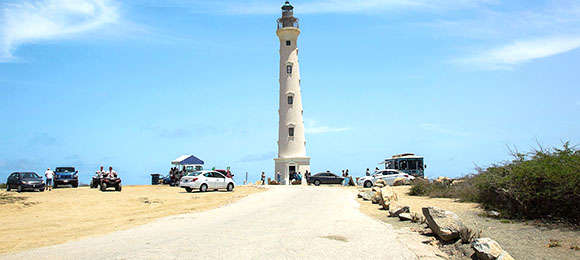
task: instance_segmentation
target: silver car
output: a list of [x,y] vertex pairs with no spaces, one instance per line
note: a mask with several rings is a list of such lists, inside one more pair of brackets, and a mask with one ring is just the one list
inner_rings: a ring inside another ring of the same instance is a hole
[[180,179],[179,187],[184,188],[187,192],[191,192],[195,189],[199,189],[201,192],[205,192],[209,189],[214,190],[221,189],[225,189],[228,191],[232,191],[235,186],[233,179],[226,176],[219,172],[215,171],[197,171],[188,174]]
[[357,185],[363,186],[368,188],[373,186],[378,179],[383,179],[387,184],[392,186],[396,178],[402,178],[406,180],[406,183],[408,183],[415,178],[415,177],[398,170],[392,169],[379,170],[381,171],[376,172],[370,176],[366,176],[362,177],[357,181]]

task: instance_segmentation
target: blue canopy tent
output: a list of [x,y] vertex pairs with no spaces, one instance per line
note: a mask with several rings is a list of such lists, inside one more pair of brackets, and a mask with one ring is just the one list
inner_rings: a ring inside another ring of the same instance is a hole
[[176,165],[204,165],[204,161],[198,158],[193,155],[183,155],[179,157],[171,162],[171,164]]

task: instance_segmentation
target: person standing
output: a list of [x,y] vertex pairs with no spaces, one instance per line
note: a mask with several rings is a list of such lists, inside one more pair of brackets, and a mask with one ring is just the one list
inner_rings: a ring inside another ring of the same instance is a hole
[[261,180],[263,186],[265,183],[265,174],[262,170],[261,176]]
[[54,173],[49,167],[45,173],[46,181],[45,191],[47,188],[50,192],[52,189]]
[[366,176],[370,176],[370,171],[368,167],[366,170]]
[[344,174],[344,186],[348,186],[349,184],[349,177],[348,170],[347,168]]
[[276,175],[276,180],[279,184],[281,181],[281,176],[280,172],[277,172]]

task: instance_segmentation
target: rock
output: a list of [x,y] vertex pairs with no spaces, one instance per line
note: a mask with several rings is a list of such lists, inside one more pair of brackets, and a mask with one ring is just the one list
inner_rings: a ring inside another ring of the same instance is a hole
[[445,185],[450,185],[452,181],[450,178],[443,176],[441,176],[439,177],[433,181],[435,183]]
[[373,186],[371,190],[376,192],[381,191],[381,187],[374,186],[374,188]]
[[393,201],[398,201],[398,199],[397,194],[393,191],[391,187],[387,186],[380,189],[382,200],[379,201],[379,203],[382,207],[382,209],[387,210],[389,209],[389,204]]
[[410,221],[412,218],[410,213],[402,213],[398,215],[399,219],[399,220],[404,221]]
[[406,179],[401,177],[397,177],[397,179],[396,177],[393,183],[393,186],[400,186],[405,185],[407,184],[407,180]]
[[496,259],[498,260],[515,260],[508,252],[504,250],[501,255]]
[[477,257],[482,260],[513,260],[513,257],[509,253],[502,249],[500,245],[495,241],[489,238],[480,238],[473,241],[472,247],[475,251]]
[[370,191],[366,191],[361,194],[363,200],[369,201],[367,200],[372,200],[373,197],[375,192],[368,190]]
[[382,195],[380,190],[374,194],[371,201],[372,201],[372,204],[377,204],[381,203],[382,199]]
[[396,193],[391,187],[388,186],[381,188],[381,190],[380,190],[384,200],[387,201],[398,201],[398,197]]
[[460,236],[460,230],[464,229],[466,228],[459,216],[452,212],[437,208],[438,207],[425,207],[421,209],[427,221],[429,228],[443,240],[448,241],[459,238]]
[[391,201],[389,205],[389,217],[397,217],[402,213],[410,213],[410,210],[408,206],[405,206],[401,205],[394,201]]
[[376,181],[374,185],[375,186],[379,187],[380,188],[386,186],[387,186],[387,184],[384,180],[380,179]]

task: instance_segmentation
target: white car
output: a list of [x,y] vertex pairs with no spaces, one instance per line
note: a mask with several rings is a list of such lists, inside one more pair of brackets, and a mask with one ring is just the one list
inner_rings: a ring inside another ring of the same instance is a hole
[[216,171],[196,171],[182,177],[179,184],[179,187],[184,188],[187,192],[191,192],[195,189],[198,189],[202,192],[206,192],[209,188],[210,190],[225,189],[228,191],[232,191],[235,186],[233,179],[225,176],[221,173]]
[[406,183],[408,183],[415,178],[415,177],[398,170],[392,169],[379,170],[381,171],[376,172],[370,176],[365,176],[358,179],[357,184],[358,185],[368,188],[372,187],[378,179],[383,179],[387,185],[393,185],[395,179],[400,177],[406,179]]

